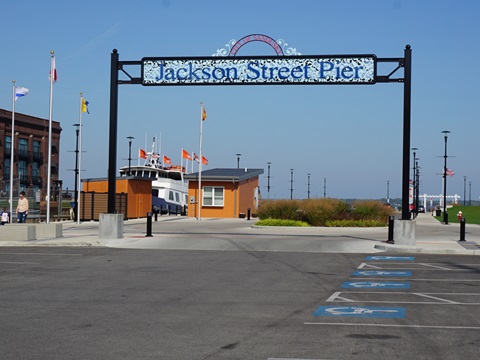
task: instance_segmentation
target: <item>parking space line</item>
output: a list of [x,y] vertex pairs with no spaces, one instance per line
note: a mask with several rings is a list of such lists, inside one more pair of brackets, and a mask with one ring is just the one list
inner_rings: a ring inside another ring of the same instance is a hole
[[480,327],[460,326],[446,326],[424,325],[413,325],[391,324],[383,324],[375,323],[377,324],[361,323],[339,323],[317,322],[305,322],[304,325],[316,325],[329,326],[327,325],[334,326],[351,326],[358,327],[362,326],[369,327],[381,327],[404,328],[424,328],[437,329],[458,330],[480,330]]
[[[439,295],[447,295],[460,297],[465,296],[476,298],[480,297],[480,293],[435,293],[401,292],[358,291],[339,291],[341,292],[336,292],[325,301],[328,302],[337,302],[360,303],[372,303],[395,304],[410,304],[433,305],[465,305],[476,306],[480,305],[480,302],[465,302],[452,300],[439,297]],[[385,300],[372,300],[364,299],[360,296],[365,294],[372,295],[383,295],[389,297]],[[401,300],[400,296],[407,296],[431,299],[437,301],[423,301]],[[356,299],[354,295],[360,295]]]

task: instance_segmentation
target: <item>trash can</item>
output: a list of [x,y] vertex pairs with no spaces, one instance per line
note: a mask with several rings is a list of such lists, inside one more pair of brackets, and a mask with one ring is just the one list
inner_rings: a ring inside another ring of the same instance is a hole
[[442,211],[438,209],[436,210],[435,211],[435,215],[436,217],[440,217],[442,212]]

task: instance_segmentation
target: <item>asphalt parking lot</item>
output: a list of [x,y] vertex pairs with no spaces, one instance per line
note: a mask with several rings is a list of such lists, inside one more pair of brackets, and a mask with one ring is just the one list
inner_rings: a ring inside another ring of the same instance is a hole
[[0,343],[3,359],[296,359],[472,359],[480,356],[480,316],[479,265],[472,256],[450,255],[422,255],[278,252],[250,251],[173,250],[88,248],[9,248],[0,248],[0,302],[1,306]]

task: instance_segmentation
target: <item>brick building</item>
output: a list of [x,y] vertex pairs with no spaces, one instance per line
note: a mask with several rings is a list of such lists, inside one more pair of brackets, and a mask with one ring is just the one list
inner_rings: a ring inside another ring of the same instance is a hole
[[[14,158],[13,171],[14,185],[13,189],[15,198],[22,189],[31,197],[39,191],[43,199],[46,194],[48,168],[48,142],[49,120],[23,114],[15,112],[14,137]],[[0,108],[0,198],[8,197],[10,190],[10,167],[12,144],[12,112]],[[51,184],[54,188],[58,182],[59,169],[60,135],[62,130],[59,122],[52,121],[51,176]]]

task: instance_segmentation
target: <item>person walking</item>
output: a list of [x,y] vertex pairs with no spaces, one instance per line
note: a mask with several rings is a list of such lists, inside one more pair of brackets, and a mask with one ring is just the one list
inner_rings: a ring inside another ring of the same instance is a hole
[[25,223],[27,218],[28,212],[29,207],[28,200],[25,196],[25,192],[23,190],[20,194],[16,210],[17,214],[17,222],[20,223]]

